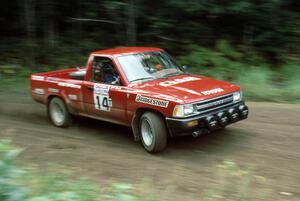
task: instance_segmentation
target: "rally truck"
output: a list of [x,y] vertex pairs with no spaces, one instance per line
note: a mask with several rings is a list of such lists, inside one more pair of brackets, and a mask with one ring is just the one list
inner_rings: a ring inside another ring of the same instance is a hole
[[132,128],[134,139],[141,142],[145,149],[151,153],[163,151],[167,144],[167,140],[172,137],[190,135],[196,137],[225,127],[229,124],[248,118],[248,108],[243,101],[240,87],[230,83],[188,73],[185,66],[179,66],[167,52],[159,48],[149,47],[123,47],[92,52],[89,57],[86,66],[34,74],[30,75],[30,93],[35,101],[45,104],[51,121],[56,127],[68,127],[72,122],[73,117],[84,116],[130,127]]

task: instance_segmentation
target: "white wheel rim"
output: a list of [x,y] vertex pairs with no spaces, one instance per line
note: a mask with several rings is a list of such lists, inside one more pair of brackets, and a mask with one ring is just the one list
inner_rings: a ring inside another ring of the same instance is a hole
[[147,119],[143,119],[141,123],[141,132],[143,140],[143,142],[144,142],[146,146],[150,146],[152,144],[153,140],[153,134],[151,126],[148,120]]
[[64,111],[60,104],[56,102],[52,102],[51,107],[51,116],[53,120],[56,124],[61,124],[64,120],[64,115],[65,117]]

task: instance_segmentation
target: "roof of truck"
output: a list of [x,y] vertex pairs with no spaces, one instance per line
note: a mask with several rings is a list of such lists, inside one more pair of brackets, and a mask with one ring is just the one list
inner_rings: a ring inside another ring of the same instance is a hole
[[154,47],[117,47],[119,48],[114,48],[110,49],[100,50],[92,52],[92,54],[107,55],[113,55],[113,56],[125,54],[131,54],[145,52],[161,51],[162,49]]

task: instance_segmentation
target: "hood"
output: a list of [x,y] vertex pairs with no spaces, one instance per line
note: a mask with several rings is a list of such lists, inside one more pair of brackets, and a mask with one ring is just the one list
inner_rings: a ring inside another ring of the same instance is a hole
[[190,103],[212,98],[215,97],[234,92],[240,90],[240,87],[227,82],[221,81],[206,77],[188,74],[186,75],[174,76],[172,77],[145,82],[136,85],[134,88],[137,88],[143,91],[147,91],[147,95],[154,96],[158,98],[168,99],[180,103]]

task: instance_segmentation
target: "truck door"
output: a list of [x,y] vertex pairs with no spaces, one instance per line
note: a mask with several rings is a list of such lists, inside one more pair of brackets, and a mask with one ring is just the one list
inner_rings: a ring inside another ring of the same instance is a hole
[[83,83],[83,98],[87,113],[89,116],[111,122],[128,125],[128,121],[126,117],[126,87],[123,87],[121,84],[120,78],[114,63],[110,58],[106,57],[95,57],[91,65],[89,80]]

